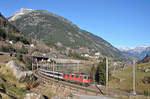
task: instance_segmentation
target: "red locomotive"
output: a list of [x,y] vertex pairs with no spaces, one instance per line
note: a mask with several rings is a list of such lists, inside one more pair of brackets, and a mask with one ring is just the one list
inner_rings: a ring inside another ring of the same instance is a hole
[[50,77],[53,77],[57,79],[64,80],[69,82],[76,83],[81,85],[88,86],[89,85],[91,80],[90,79],[88,75],[83,74],[69,73],[57,72],[59,71],[56,72],[55,70],[54,72],[49,70],[41,69],[42,68],[38,69],[41,71],[39,72]]

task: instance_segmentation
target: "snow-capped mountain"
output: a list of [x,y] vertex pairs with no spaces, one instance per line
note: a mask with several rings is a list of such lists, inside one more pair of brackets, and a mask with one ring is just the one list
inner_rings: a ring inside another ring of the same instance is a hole
[[120,47],[120,49],[119,47],[120,51],[126,51],[134,49],[133,47]]
[[124,53],[131,54],[129,55],[135,56],[140,59],[143,59],[147,54],[150,55],[150,46],[138,46],[134,47],[120,47],[120,51]]
[[29,13],[30,12],[35,11],[32,9],[21,8],[21,9],[13,14],[8,20],[10,21],[14,21],[18,19],[18,18],[22,18],[20,17],[22,16]]

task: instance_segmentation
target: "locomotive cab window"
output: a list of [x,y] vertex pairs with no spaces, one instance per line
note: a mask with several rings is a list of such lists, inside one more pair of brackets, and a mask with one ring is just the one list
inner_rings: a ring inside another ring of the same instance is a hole
[[83,79],[87,79],[87,77],[85,76],[83,76]]
[[76,75],[76,79],[77,78],[80,76]]

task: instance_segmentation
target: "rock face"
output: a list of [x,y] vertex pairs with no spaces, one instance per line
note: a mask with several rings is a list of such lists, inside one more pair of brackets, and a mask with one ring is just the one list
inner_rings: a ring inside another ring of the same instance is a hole
[[21,17],[21,16],[30,12],[34,10],[30,9],[27,9],[21,8],[21,9],[13,14],[9,21],[13,21]]
[[8,67],[12,68],[13,71],[13,75],[18,79],[22,79],[21,78],[26,76],[27,75],[31,75],[32,73],[32,71],[24,71],[24,68],[18,64],[17,65],[16,61],[13,61],[13,60],[9,62],[5,65]]
[[150,70],[149,69],[145,69],[144,72],[149,72]]
[[27,93],[25,97],[23,98],[26,99],[45,99],[43,95],[38,93]]

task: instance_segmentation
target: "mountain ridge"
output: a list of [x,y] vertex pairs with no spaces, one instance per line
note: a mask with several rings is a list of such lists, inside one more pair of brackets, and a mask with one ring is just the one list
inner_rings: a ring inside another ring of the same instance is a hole
[[120,50],[121,52],[129,54],[136,57],[140,59],[140,60],[144,58],[147,54],[150,55],[150,46],[146,45],[148,46],[142,45],[138,45],[140,46],[132,47],[121,47]]

